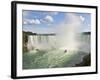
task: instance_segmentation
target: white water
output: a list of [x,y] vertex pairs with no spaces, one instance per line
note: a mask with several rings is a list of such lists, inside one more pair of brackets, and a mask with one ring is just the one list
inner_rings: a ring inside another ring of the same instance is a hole
[[49,36],[41,35],[31,35],[33,36],[29,36],[28,39],[28,49],[31,50],[34,48],[35,49],[41,49],[39,50],[43,49],[41,50],[46,49],[44,50],[49,49],[55,48],[56,39],[55,36],[47,35]]

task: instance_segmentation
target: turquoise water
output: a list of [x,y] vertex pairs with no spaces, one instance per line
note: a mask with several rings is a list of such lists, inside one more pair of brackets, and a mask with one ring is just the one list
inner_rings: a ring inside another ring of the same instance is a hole
[[30,52],[26,53],[23,54],[23,69],[33,69],[48,68],[53,68],[68,67],[72,67],[76,65],[74,64],[80,63],[82,60],[83,56],[87,55],[87,53],[85,53],[78,51],[72,51],[64,52],[64,50],[59,50],[53,49],[55,50],[42,51],[44,50],[39,51],[38,49],[38,51],[34,51],[34,50]]

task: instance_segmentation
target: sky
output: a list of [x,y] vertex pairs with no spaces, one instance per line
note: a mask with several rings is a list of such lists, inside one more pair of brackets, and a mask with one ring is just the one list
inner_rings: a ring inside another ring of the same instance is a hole
[[[23,15],[22,13],[23,19],[23,24],[22,22],[23,26],[23,31],[27,31],[35,33],[55,33],[57,31],[57,27],[58,27],[62,24],[66,24],[64,23],[68,24],[70,18],[69,17],[67,14],[70,14],[70,12],[57,12],[45,11],[41,11],[27,10],[23,10]],[[79,19],[80,17],[80,21],[81,23],[79,32],[87,32],[91,30],[91,14],[89,13],[76,13],[76,12],[72,14],[76,15]]]

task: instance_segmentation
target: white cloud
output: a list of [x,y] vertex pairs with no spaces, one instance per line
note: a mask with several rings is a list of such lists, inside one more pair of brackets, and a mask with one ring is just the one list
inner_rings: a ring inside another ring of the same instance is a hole
[[24,19],[23,24],[42,24],[40,23],[50,24],[54,21],[52,16],[48,15],[47,15],[42,19]]
[[40,20],[38,19],[25,19],[23,22],[23,24],[41,24]]
[[46,21],[49,22],[53,22],[53,18],[51,16],[47,15],[45,18]]
[[27,24],[27,20],[26,22],[24,19],[23,24]]
[[36,24],[40,24],[40,20],[38,19],[36,19],[34,23]]
[[28,20],[29,24],[34,24],[35,22],[35,20],[33,18],[32,20]]
[[80,16],[81,21],[84,22],[85,18],[86,17]]
[[48,15],[46,15],[44,19],[42,19],[40,20],[44,23],[48,23],[48,24],[53,22],[54,21],[52,16]]

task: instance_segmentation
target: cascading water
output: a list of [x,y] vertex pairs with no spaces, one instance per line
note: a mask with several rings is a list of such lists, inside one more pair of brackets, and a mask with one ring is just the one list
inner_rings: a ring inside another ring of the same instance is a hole
[[[28,50],[32,50],[34,48],[33,43],[34,45],[33,40],[33,36],[29,36],[28,38],[28,42],[27,46]],[[34,42],[35,42],[35,41],[34,40]]]
[[46,35],[41,35],[43,34],[39,35],[32,35],[28,37],[28,43],[27,47],[28,45],[28,50],[39,49],[39,50],[43,50],[46,49],[44,50],[48,49],[55,48],[56,44],[55,46],[56,40],[55,36],[49,35],[50,34]]

